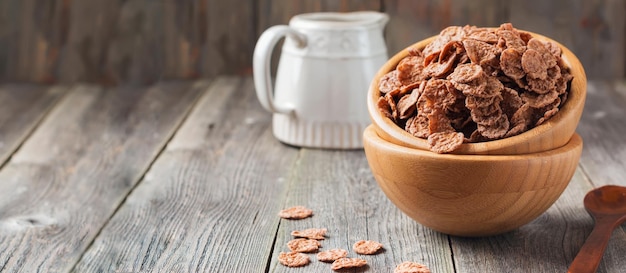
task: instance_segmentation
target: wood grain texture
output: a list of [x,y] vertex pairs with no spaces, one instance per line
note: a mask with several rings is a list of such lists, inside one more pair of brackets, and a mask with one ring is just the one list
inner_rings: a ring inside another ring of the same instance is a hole
[[199,91],[183,83],[164,83],[148,88],[126,88],[106,89],[90,86],[77,86],[59,103],[0,173],[0,269],[4,272],[68,272],[78,260],[103,226],[156,157],[190,108]]
[[279,222],[277,214],[285,201],[288,183],[291,178],[291,171],[298,157],[298,150],[281,144],[272,136],[270,128],[270,115],[257,103],[251,79],[220,78],[212,84],[164,152],[154,164],[138,187],[131,193],[122,207],[111,220],[77,266],[74,272],[264,272]]
[[65,17],[69,16],[67,6],[68,0],[39,1],[35,0],[11,1],[4,0],[0,4],[0,18],[0,44],[0,60],[6,61],[1,63],[7,66],[0,69],[5,78],[21,81],[48,83],[52,82],[54,78],[53,72],[55,66],[58,62],[59,52],[63,44],[68,23]]
[[452,25],[458,25],[497,26],[508,20],[509,12],[509,1],[486,0],[474,1],[448,0],[433,0],[423,1],[401,0],[383,0],[384,12],[388,13],[391,19],[387,27],[386,35],[388,50],[391,55],[418,41],[437,34],[446,27]]
[[[591,189],[606,184],[623,184],[626,170],[622,167],[625,123],[626,84],[590,81],[585,111],[577,130],[584,140],[583,156],[571,182],[553,206],[529,224],[502,235],[479,238],[448,236],[419,225],[394,206],[377,186],[362,151],[334,151],[296,148],[281,144],[270,134],[271,115],[263,110],[254,97],[252,81],[248,78],[221,78],[215,81],[190,83],[162,83],[146,89],[135,87],[103,88],[82,85],[60,93],[34,86],[0,85],[0,133],[28,127],[39,108],[52,107],[23,144],[0,170],[0,272],[330,272],[330,265],[318,262],[313,253],[308,267],[293,269],[278,264],[277,255],[286,248],[292,230],[323,226],[330,230],[321,250],[337,247],[348,249],[350,256],[365,258],[370,266],[355,272],[392,272],[396,264],[405,261],[423,262],[435,272],[565,272],[593,228],[593,220],[583,207],[583,197]],[[626,266],[626,231],[623,225],[614,231],[598,272],[603,273],[621,272]],[[306,205],[315,211],[314,217],[298,221],[279,219],[276,214],[281,209],[292,205]],[[384,244],[385,250],[373,256],[355,255],[351,248],[354,242],[361,239],[378,240]],[[42,96],[32,98],[26,90],[33,90]],[[22,117],[7,115],[16,111],[25,111]],[[57,102],[48,101],[56,95]]]
[[623,15],[626,8],[626,2],[619,0],[606,0],[592,1],[578,0],[572,1],[568,0],[552,1],[531,0],[527,1],[510,1],[511,7],[511,16],[510,20],[517,28],[524,29],[542,34],[552,38],[562,43],[573,51],[579,58],[585,67],[589,78],[594,79],[615,79],[626,76],[626,66],[624,61],[626,52],[626,36],[623,32],[626,28],[626,20]]
[[0,166],[4,165],[7,160],[27,138],[36,127],[45,115],[66,92],[67,88],[61,87],[52,87],[33,85],[26,85],[6,84],[0,86]]
[[[583,173],[579,168],[565,192],[549,210],[532,222],[516,230],[506,234],[485,238],[475,239],[451,237],[457,272],[479,272],[483,270],[494,272],[565,272],[590,233],[593,227],[593,220],[585,210],[582,201],[586,193],[596,186],[591,185]],[[618,228],[612,236],[598,271],[604,273],[619,272],[626,264],[620,256],[626,249],[626,234],[623,229]]]
[[564,146],[549,151],[519,155],[461,155],[439,154],[430,151],[404,147],[390,142],[377,135],[377,131],[371,126],[364,131],[364,146],[369,165],[376,180],[389,199],[400,209],[412,218],[424,225],[444,233],[461,236],[486,236],[504,233],[517,228],[533,220],[548,209],[557,199],[568,184],[576,168],[581,154],[582,144],[580,137],[576,135]]
[[70,24],[69,36],[61,64],[59,80],[63,82],[88,81],[106,84],[132,83],[149,84],[161,79],[189,79],[199,76],[202,47],[206,39],[206,0],[190,1],[155,1],[145,0],[123,1],[110,1],[92,0],[88,1],[72,1],[72,7],[71,22],[82,22]]
[[256,9],[258,5],[256,0],[241,0],[229,1],[209,0],[206,5],[207,11],[206,43],[203,49],[205,52],[202,61],[202,72],[204,76],[214,76],[220,74],[247,74],[251,73],[251,65],[252,55],[257,36],[255,27],[256,21]]
[[576,273],[595,272],[598,268],[613,231],[616,228],[626,221],[626,187],[614,185],[606,185],[590,191],[585,195],[584,202],[584,206],[594,219],[595,223],[594,228],[568,269],[568,273]]
[[626,171],[624,167],[624,161],[626,158],[626,144],[623,139],[626,134],[626,108],[621,105],[626,104],[626,98],[615,91],[616,86],[608,83],[598,82],[591,82],[588,86],[588,91],[587,100],[581,121],[578,127],[578,129],[585,142],[583,150],[583,156],[581,160],[581,165],[585,172],[590,178],[594,186],[598,187],[604,185],[612,184],[617,185],[626,186]]
[[563,43],[579,56],[586,68],[590,79],[616,79],[626,77],[626,19],[622,16],[626,9],[626,2],[619,0],[502,1],[492,0],[467,1],[459,0],[426,0],[422,1],[402,0],[297,0],[237,0],[231,1],[209,0],[82,0],[0,0],[0,81],[57,82],[68,83],[85,82],[110,84],[129,83],[150,84],[160,79],[194,79],[200,77],[208,78],[221,74],[250,74],[254,46],[262,31],[273,25],[287,24],[289,19],[300,12],[375,10],[387,12],[391,17],[386,34],[388,48],[391,55],[414,42],[436,34],[446,26],[469,24],[483,26],[495,26],[511,20],[517,27],[544,34]]
[[[450,259],[451,255],[446,236],[419,225],[403,214],[384,196],[372,176],[363,151],[335,151],[303,149],[298,164],[294,168],[285,207],[301,205],[311,208],[314,212],[313,217],[302,220],[282,220],[278,232],[274,250],[270,263],[270,272],[293,272],[291,269],[279,264],[277,258],[280,252],[288,252],[287,242],[292,239],[291,231],[309,228],[328,228],[327,237],[322,243],[322,250],[341,248],[348,250],[348,257],[359,257],[368,260],[368,272],[392,272],[396,265],[406,261],[413,261],[428,265],[435,272],[453,272],[453,266]],[[385,249],[376,255],[357,255],[352,249],[353,244],[360,240],[374,240],[383,244]],[[317,261],[315,255],[310,255],[311,264],[306,267],[307,272],[330,272],[330,264]]]

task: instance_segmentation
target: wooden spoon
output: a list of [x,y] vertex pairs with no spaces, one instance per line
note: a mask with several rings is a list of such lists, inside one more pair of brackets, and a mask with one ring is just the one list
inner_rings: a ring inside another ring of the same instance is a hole
[[568,270],[569,273],[591,273],[596,271],[613,230],[615,228],[623,223],[626,219],[626,187],[608,185],[593,190],[586,194],[584,201],[585,207],[595,220],[595,224],[594,228],[577,255]]

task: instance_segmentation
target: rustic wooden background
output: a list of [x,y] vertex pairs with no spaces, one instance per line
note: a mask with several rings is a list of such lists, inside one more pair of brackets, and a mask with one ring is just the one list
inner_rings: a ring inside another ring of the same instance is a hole
[[122,83],[149,84],[162,79],[191,79],[212,77],[219,74],[232,74],[243,75],[251,73],[251,58],[256,40],[265,28],[278,24],[286,24],[293,15],[306,12],[329,11],[380,10],[392,17],[385,31],[390,55],[418,40],[436,34],[447,25],[462,25],[495,26],[510,20],[516,27],[547,35],[563,43],[578,55],[591,79],[618,79],[626,77],[626,0],[526,0],[522,1],[506,0],[228,0],[0,0],[0,81],[51,83],[91,82],[109,85]]

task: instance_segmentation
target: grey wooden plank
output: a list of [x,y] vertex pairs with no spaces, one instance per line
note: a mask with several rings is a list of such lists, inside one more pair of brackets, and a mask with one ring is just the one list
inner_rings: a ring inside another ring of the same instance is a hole
[[47,113],[66,92],[67,88],[63,87],[53,87],[28,84],[5,84],[0,86],[0,166],[2,166],[7,160],[17,149],[45,116]]
[[509,14],[509,1],[488,0],[472,1],[464,1],[460,0],[446,1],[431,0],[425,1],[397,0],[384,0],[384,11],[390,15],[391,19],[386,30],[386,35],[388,50],[391,56],[394,54],[416,42],[431,36],[436,35],[444,28],[453,25],[458,25],[497,26],[508,20]]
[[[60,79],[65,82],[88,81],[107,84],[128,83],[148,84],[161,79],[190,79],[198,76],[202,52],[201,45],[205,43],[207,18],[206,14],[207,0],[187,1],[146,0],[124,1],[110,1],[93,0],[89,1],[71,1],[72,14],[68,40],[60,66]],[[91,20],[95,17],[100,20]]]
[[623,97],[626,98],[626,78],[623,79],[619,80],[618,80],[613,83],[614,85],[614,90],[616,90],[618,94],[619,94]]
[[15,81],[23,81],[45,83],[52,83],[55,79],[54,68],[58,63],[60,52],[67,29],[67,16],[69,16],[69,10],[66,5],[68,1],[46,1],[26,0],[22,1],[4,0],[0,3],[0,41],[0,59],[5,61],[1,62],[4,67],[0,68],[0,78]]
[[279,222],[276,215],[284,202],[292,168],[298,157],[298,149],[281,144],[272,136],[270,128],[270,115],[257,103],[251,79],[220,78],[211,85],[163,153],[156,161],[140,184],[129,196],[124,204],[103,230],[73,272],[264,272]]
[[68,35],[66,40],[58,69],[59,77],[62,82],[85,82],[110,83],[115,80],[116,71],[112,69],[120,67],[107,67],[106,63],[109,58],[113,58],[116,56],[109,56],[109,49],[118,32],[117,28],[124,27],[124,25],[120,26],[117,21],[120,16],[121,1],[111,1],[92,0],[88,1],[70,1],[70,8],[71,12],[68,18],[71,23],[68,27]]
[[604,185],[611,184],[626,186],[626,168],[624,164],[626,160],[626,120],[626,97],[619,95],[615,88],[617,86],[609,82],[599,81],[591,81],[588,85],[585,108],[577,130],[583,139],[584,144],[581,162],[582,167],[591,180],[593,185],[597,187]]
[[[583,207],[582,200],[586,192],[592,188],[579,168],[563,194],[551,208],[532,222],[513,231],[500,235],[481,238],[473,238],[451,237],[451,241],[457,272],[566,272],[571,262],[590,231],[593,221]],[[620,253],[620,248],[614,246],[606,252],[613,253]],[[614,271],[600,271],[604,272],[616,272]]]
[[[302,220],[281,220],[280,227],[271,261],[270,272],[294,272],[293,270],[278,263],[277,258],[280,252],[288,252],[287,242],[292,239],[291,231],[308,228],[328,228],[327,238],[322,241],[322,250],[341,248],[348,250],[350,257],[358,257],[368,260],[368,272],[392,272],[397,265],[405,261],[413,261],[428,265],[433,272],[453,272],[451,253],[447,236],[421,226],[399,211],[385,196],[376,183],[370,171],[363,151],[335,151],[304,149],[294,173],[285,207],[301,205],[311,208],[314,212],[313,217]],[[357,255],[352,249],[353,244],[360,240],[374,240],[383,243],[385,250],[376,255]],[[310,254],[311,264],[304,269],[308,272],[331,272],[329,264],[317,261],[315,254]]]
[[184,83],[162,83],[149,88],[120,87],[113,89],[106,89],[90,86],[77,86],[59,103],[0,173],[0,272],[68,272],[78,260],[100,230],[162,149],[195,101],[199,91]]
[[203,52],[201,66],[202,76],[213,76],[223,74],[249,74],[251,71],[251,63],[253,50],[258,36],[256,34],[256,9],[258,5],[256,0],[235,0],[229,1],[213,0],[209,0],[206,5],[206,22],[200,22],[206,24],[206,44],[203,45]]
[[[451,237],[451,241],[457,272],[566,272],[569,266],[580,249],[593,228],[593,218],[584,210],[583,199],[586,193],[594,188],[580,167],[563,194],[551,208],[535,220],[521,228],[505,234],[484,238],[471,238]],[[621,272],[626,265],[622,255],[626,250],[626,233],[623,227],[615,230],[608,245],[602,261],[597,272]]]
[[621,0],[600,0],[596,1],[574,0],[545,1],[537,0],[530,0],[526,1],[511,1],[511,21],[516,27],[543,34],[560,42],[566,46],[578,56],[585,68],[590,79],[617,79],[624,76],[626,65],[624,61],[626,53],[626,39],[624,32],[626,28],[626,21],[623,14],[626,9],[626,2]]

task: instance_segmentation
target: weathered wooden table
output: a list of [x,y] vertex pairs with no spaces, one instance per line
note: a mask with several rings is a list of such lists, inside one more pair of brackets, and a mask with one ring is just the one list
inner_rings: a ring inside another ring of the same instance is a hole
[[[286,250],[291,230],[312,227],[328,227],[328,238],[323,241],[323,248],[349,248],[359,239],[377,240],[385,245],[384,252],[364,257],[370,265],[356,272],[392,272],[395,265],[408,260],[426,264],[435,272],[565,272],[592,228],[593,221],[583,208],[582,197],[592,188],[607,184],[626,185],[626,87],[624,83],[590,82],[586,107],[578,131],[584,140],[584,150],[579,167],[570,184],[555,205],[534,221],[512,232],[487,238],[463,238],[445,235],[421,226],[403,214],[387,200],[370,173],[363,151],[334,151],[296,148],[279,143],[271,134],[271,115],[262,109],[255,96],[250,78],[228,77],[199,82],[166,82],[147,87],[105,88],[87,85],[56,87],[4,84],[0,88],[0,272],[332,272],[329,265],[319,262],[311,255],[312,263],[304,268],[287,268],[278,263],[277,254]],[[626,272],[626,225],[622,225],[613,234],[598,272]],[[316,211],[312,218],[298,221],[279,219],[278,210],[293,205],[305,205]]]

